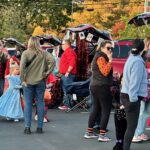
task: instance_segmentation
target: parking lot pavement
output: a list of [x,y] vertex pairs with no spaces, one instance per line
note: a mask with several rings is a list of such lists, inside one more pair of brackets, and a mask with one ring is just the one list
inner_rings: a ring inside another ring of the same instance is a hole
[[[109,123],[108,127],[109,131],[108,134],[112,139],[112,141],[107,143],[101,143],[96,140],[98,139],[84,139],[83,136],[87,126],[88,116],[90,114],[84,112],[75,110],[75,111],[68,113],[63,112],[57,109],[50,109],[49,111],[48,109],[48,114],[50,121],[49,123],[45,123],[44,126],[44,133],[42,134],[38,134],[35,132],[37,123],[33,119],[32,124],[32,134],[30,135],[26,135],[23,133],[24,127],[23,121],[18,122],[8,121],[2,118],[0,118],[0,150],[112,150],[112,148],[115,143],[115,135],[113,117],[113,113],[111,114]],[[132,144],[131,150],[149,150],[150,144],[150,142],[145,142],[137,144]],[[147,129],[147,133],[150,137],[150,131],[148,130]]]

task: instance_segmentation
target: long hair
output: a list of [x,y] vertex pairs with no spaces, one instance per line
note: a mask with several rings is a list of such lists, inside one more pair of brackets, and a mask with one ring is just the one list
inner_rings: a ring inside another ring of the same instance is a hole
[[146,50],[147,51],[150,44],[150,37],[146,37],[144,40],[144,44],[145,44],[144,50]]
[[28,41],[28,50],[37,51],[38,52],[42,52],[41,45],[40,47],[40,42],[38,37],[30,37],[30,39]]

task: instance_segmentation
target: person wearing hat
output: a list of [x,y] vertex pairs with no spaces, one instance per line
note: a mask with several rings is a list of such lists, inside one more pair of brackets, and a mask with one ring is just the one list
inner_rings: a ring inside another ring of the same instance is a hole
[[147,92],[147,74],[144,60],[143,59],[140,55],[144,48],[144,44],[143,40],[139,39],[135,39],[133,42],[133,47],[132,45],[131,53],[128,58],[125,64],[123,74],[123,81],[120,98],[122,104],[124,105],[126,114],[127,124],[127,128],[124,137],[123,146],[123,150],[130,150],[132,139],[134,135],[135,130],[137,126],[139,116],[140,108],[140,101],[146,97],[148,93]]

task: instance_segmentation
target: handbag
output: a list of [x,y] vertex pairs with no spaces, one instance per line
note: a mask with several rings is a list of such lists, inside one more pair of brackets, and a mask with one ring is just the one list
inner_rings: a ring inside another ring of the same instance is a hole
[[27,62],[25,67],[28,68],[35,58],[36,58],[37,54],[35,54],[31,59],[29,62]]
[[47,89],[45,89],[44,96],[44,101],[46,105],[47,105],[51,104],[52,100],[52,96],[49,90]]

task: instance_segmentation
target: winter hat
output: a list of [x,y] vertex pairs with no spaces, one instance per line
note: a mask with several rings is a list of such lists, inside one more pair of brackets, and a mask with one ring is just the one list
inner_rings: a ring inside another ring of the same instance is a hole
[[144,49],[144,41],[141,39],[135,39],[133,42],[132,48],[131,51],[132,54],[137,55],[141,53]]

